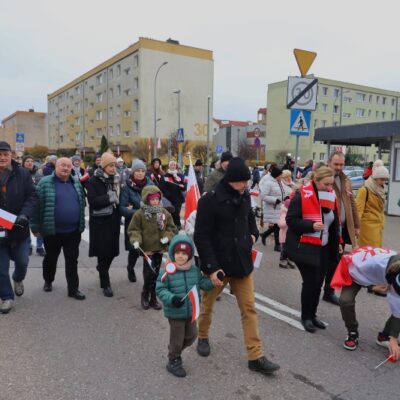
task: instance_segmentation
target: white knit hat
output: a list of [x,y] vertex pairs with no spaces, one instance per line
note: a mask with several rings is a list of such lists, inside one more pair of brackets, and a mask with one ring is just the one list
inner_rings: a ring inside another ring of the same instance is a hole
[[385,179],[389,179],[389,172],[387,168],[383,166],[373,167],[372,178],[374,179],[378,179],[380,178]]

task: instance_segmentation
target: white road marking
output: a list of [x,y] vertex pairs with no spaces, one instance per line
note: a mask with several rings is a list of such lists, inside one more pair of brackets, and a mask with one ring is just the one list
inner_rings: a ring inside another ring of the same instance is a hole
[[278,302],[263,295],[256,292],[255,293],[255,298],[264,302],[270,305],[276,309],[283,312],[290,314],[299,318],[301,317],[301,313],[298,311]]

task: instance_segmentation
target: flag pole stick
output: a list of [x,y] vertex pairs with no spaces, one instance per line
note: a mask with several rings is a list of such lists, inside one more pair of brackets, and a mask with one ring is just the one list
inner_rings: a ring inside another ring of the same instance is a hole
[[188,292],[181,300],[182,301],[185,299],[193,288],[191,288]]
[[376,370],[377,369],[381,366],[385,364],[387,362],[392,358],[393,358],[393,355],[390,355],[390,356],[386,358],[383,362],[379,363],[374,369]]
[[157,275],[156,271],[155,270],[152,266],[152,261],[150,257],[146,254],[140,246],[137,248],[141,251],[145,258],[150,268],[153,272],[153,273]]

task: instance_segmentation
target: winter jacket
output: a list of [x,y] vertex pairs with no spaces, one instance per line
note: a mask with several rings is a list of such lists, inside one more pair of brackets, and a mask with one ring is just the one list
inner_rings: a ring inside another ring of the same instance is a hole
[[[128,227],[128,234],[130,243],[132,244],[137,241],[143,251],[150,255],[154,253],[162,253],[168,250],[168,244],[162,244],[160,240],[166,237],[171,241],[172,237],[178,232],[173,222],[171,214],[163,208],[162,209],[164,216],[164,229],[161,230],[157,223],[156,216],[153,214],[150,220],[146,219],[143,208],[143,207],[134,214]],[[142,201],[144,201],[149,194],[158,192],[161,193],[159,187],[152,185],[150,186],[146,186],[142,191]]]
[[118,256],[119,252],[120,226],[120,211],[118,205],[114,205],[112,215],[101,217],[93,217],[92,212],[94,209],[98,210],[108,206],[111,204],[107,192],[110,188],[97,176],[94,176],[86,182],[86,187],[90,213],[89,214],[89,257],[111,258]]
[[161,188],[163,184],[163,179],[164,173],[161,169],[157,170],[155,170],[151,167],[150,167],[147,172],[146,175],[150,178],[154,185],[155,185]]
[[[17,215],[25,215],[29,218],[33,217],[38,200],[37,194],[30,174],[27,170],[19,166],[20,165],[13,160],[11,162],[11,171],[4,186],[0,188],[0,208],[10,213]],[[8,239],[10,242],[24,240],[30,236],[29,225],[23,228],[16,226],[15,225],[11,231],[8,231]]]
[[385,221],[384,210],[384,203],[382,198],[365,187],[361,187],[358,191],[356,201],[357,208],[361,223],[360,231],[360,235],[358,239],[358,246],[364,246],[368,245],[376,247],[382,247],[383,239],[383,233]]
[[251,208],[250,196],[247,191],[241,195],[222,179],[214,190],[207,193],[200,198],[198,205],[194,236],[194,240],[200,257],[202,271],[208,275],[222,268],[227,276],[238,277],[248,276],[253,270],[253,264],[251,255],[253,243],[251,234],[257,239],[259,234],[256,224],[255,217]]
[[221,168],[217,169],[216,169],[210,173],[210,174],[207,178],[204,185],[204,191],[207,192],[214,190],[217,185],[224,176],[226,171]]
[[[181,307],[177,308],[172,305],[172,297],[177,296],[183,298],[195,285],[200,296],[200,289],[207,291],[212,289],[213,285],[210,279],[202,274],[199,268],[192,263],[190,269],[185,271],[181,270],[177,270],[174,274],[169,274],[162,283],[161,279],[165,273],[165,269],[161,269],[157,279],[156,290],[158,298],[163,302],[164,308],[164,314],[166,318],[182,320],[187,319],[191,319],[192,315],[192,308],[191,303],[188,297],[185,298],[184,303]],[[192,247],[192,253],[193,251],[193,242],[185,235],[176,235],[171,242],[169,249],[169,255],[171,260],[174,261],[174,256],[171,251],[177,242],[185,242]]]
[[[43,177],[40,181],[37,187],[37,190],[39,198],[39,203],[31,223],[31,229],[33,233],[40,233],[43,237],[56,234],[55,218],[56,198],[56,188],[55,179],[57,179],[54,172],[51,175]],[[79,231],[83,232],[85,228],[85,199],[83,189],[79,181],[74,177],[70,176],[70,181],[73,182],[74,187],[78,195],[80,206],[80,212]]]
[[[132,245],[130,244],[127,230],[133,215],[140,209],[141,205],[141,197],[142,191],[145,186],[152,185],[151,179],[146,178],[146,184],[144,187],[140,187],[134,184],[131,179],[126,181],[126,185],[122,188],[120,197],[120,201],[119,205],[121,216],[125,217],[124,218],[125,228],[124,230],[125,248],[127,251],[134,250]],[[127,206],[133,206],[130,208]]]
[[177,174],[176,178],[173,174],[166,173],[163,178],[164,180],[160,188],[163,194],[173,205],[176,209],[180,209],[181,206],[184,201],[184,196],[183,194],[186,189],[185,186],[185,177],[181,174]]
[[31,175],[33,183],[36,186],[43,177],[43,176],[40,172],[39,174],[38,168],[34,165],[32,169],[31,170],[27,169]]
[[[308,243],[300,243],[301,235],[315,232],[313,227],[314,221],[303,219],[302,210],[301,192],[296,192],[290,203],[286,218],[288,229],[286,237],[285,246],[287,252],[288,258],[300,264],[320,265],[321,246]],[[327,263],[337,265],[339,258],[339,242],[340,226],[338,216],[336,211],[334,211],[335,218],[329,229],[329,240],[327,246],[329,246],[329,260],[326,260]],[[317,196],[319,192],[315,189]]]
[[[286,197],[282,186],[275,178],[268,174],[264,176],[261,180],[259,184],[260,192],[264,207],[264,223],[277,224],[280,216],[280,211],[281,205],[285,197]],[[279,200],[279,204],[276,204],[277,200]]]
[[344,227],[343,227],[346,232],[343,232],[343,239],[349,238],[345,243],[351,244],[353,248],[357,246],[355,234],[355,229],[360,229],[360,221],[354,197],[352,190],[351,182],[347,176],[342,172],[339,174],[341,185],[341,192],[335,182],[333,186],[340,206],[343,203],[345,214],[345,219],[346,219]]
[[47,176],[52,174],[55,170],[55,166],[54,164],[49,162],[48,164],[47,162],[43,168],[43,176]]

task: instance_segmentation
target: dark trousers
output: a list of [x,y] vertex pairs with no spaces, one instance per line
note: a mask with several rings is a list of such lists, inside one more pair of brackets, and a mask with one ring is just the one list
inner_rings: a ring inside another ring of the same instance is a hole
[[329,263],[326,269],[325,277],[324,292],[325,294],[330,295],[334,294],[335,292],[333,288],[331,286],[331,282],[335,273],[337,267],[337,263],[331,263],[333,262]]
[[46,282],[53,282],[55,277],[58,258],[62,249],[64,254],[65,262],[65,271],[68,288],[69,291],[76,290],[79,286],[79,279],[77,270],[79,251],[79,246],[81,239],[81,233],[77,231],[66,234],[57,234],[44,237],[44,245],[46,254],[43,260],[43,277]]
[[171,215],[173,219],[175,226],[179,229],[181,228],[180,211],[181,213],[182,204],[173,204],[174,208],[175,208],[173,213],[171,213]]
[[128,267],[133,269],[135,267],[138,257],[139,259],[140,254],[138,250],[129,250],[128,253]]
[[100,287],[104,289],[105,288],[110,286],[109,270],[114,257],[98,257],[98,262],[97,269],[99,273],[100,283]]
[[144,279],[143,292],[148,293],[155,293],[156,281],[158,276],[162,261],[162,253],[156,253],[149,257],[151,260],[151,267],[144,257],[143,268],[143,277]]
[[326,271],[329,261],[329,246],[325,246],[321,248],[320,264],[317,267],[310,264],[304,264],[296,263],[297,266],[303,279],[301,295],[301,320],[312,319],[316,316],[322,285],[325,277]]
[[262,233],[262,236],[266,238],[271,234],[273,233],[274,235],[275,245],[278,246],[280,245],[279,238],[279,228],[278,224],[273,224],[273,226],[271,227],[266,231]]
[[196,321],[192,322],[191,323],[191,319],[183,320],[175,320],[169,319],[170,329],[170,340],[168,348],[169,350],[168,357],[171,361],[181,356],[182,351],[186,348],[193,344],[197,336],[197,325]]

